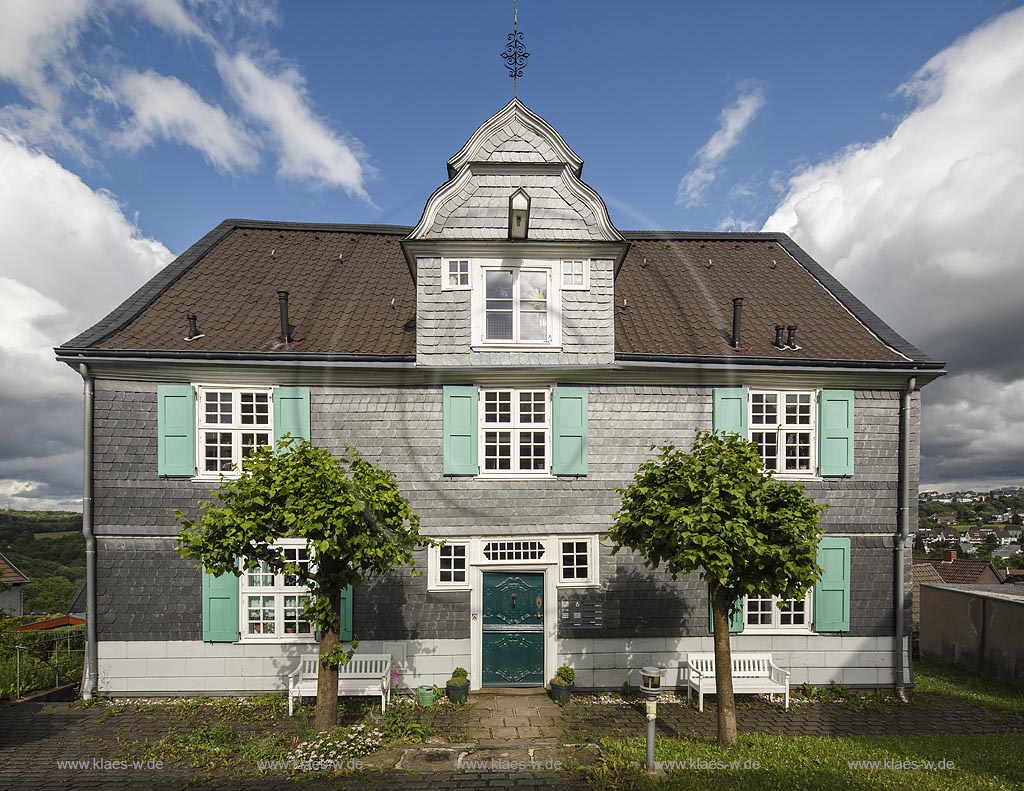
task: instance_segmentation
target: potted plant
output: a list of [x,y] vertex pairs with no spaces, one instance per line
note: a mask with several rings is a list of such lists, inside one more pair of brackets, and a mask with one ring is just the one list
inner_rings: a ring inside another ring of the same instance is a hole
[[466,701],[470,685],[467,670],[461,667],[456,667],[453,671],[451,678],[446,682],[446,692],[449,699],[452,703],[461,703]]
[[574,669],[566,665],[562,665],[556,671],[556,675],[550,680],[551,694],[552,699],[559,705],[564,705],[569,702],[570,696],[574,686]]

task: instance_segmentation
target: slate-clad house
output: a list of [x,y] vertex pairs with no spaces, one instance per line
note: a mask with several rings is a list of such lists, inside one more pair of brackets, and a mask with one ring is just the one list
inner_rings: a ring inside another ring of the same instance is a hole
[[[735,623],[735,650],[770,650],[794,681],[873,686],[907,683],[911,577],[906,528],[917,519],[919,387],[943,373],[941,366],[907,343],[784,235],[618,231],[598,194],[581,179],[583,162],[547,122],[515,99],[478,129],[448,164],[448,179],[429,199],[416,227],[329,225],[227,220],[206,235],[104,320],[56,351],[86,378],[87,530],[95,566],[89,621],[95,628],[96,661],[91,679],[100,694],[238,693],[280,689],[299,655],[315,650],[313,631],[302,616],[302,590],[271,574],[206,576],[176,553],[174,507],[192,512],[222,475],[231,475],[248,449],[290,432],[339,453],[347,443],[394,471],[428,534],[447,541],[421,557],[426,575],[393,574],[346,596],[344,630],[359,637],[359,651],[391,653],[405,685],[442,682],[457,664],[469,668],[473,686],[544,685],[559,664],[573,665],[579,687],[619,687],[643,665],[661,664],[674,685],[687,651],[711,651],[707,593],[696,577],[677,581],[602,543],[623,486],[658,442],[688,446],[699,428],[736,431],[759,443],[766,467],[832,506],[823,517],[822,580],[803,602],[749,599]],[[294,541],[287,548],[299,562],[309,559],[305,547]]]

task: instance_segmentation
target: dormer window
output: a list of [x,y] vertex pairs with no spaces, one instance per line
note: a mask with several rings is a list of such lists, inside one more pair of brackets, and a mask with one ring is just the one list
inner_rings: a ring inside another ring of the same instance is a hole
[[488,342],[533,342],[541,344],[552,343],[549,316],[550,270],[519,267],[484,269],[484,326],[483,341]]

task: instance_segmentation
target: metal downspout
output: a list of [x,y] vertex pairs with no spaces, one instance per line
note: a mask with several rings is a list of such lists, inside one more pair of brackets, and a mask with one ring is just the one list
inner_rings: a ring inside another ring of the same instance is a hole
[[910,439],[911,410],[913,394],[916,389],[916,377],[909,377],[905,390],[901,394],[900,417],[899,490],[899,526],[894,553],[894,578],[893,593],[895,606],[894,611],[894,642],[893,647],[895,691],[898,698],[905,699],[904,659],[905,617],[905,563],[906,547],[910,530],[910,476],[911,472]]
[[86,364],[79,364],[79,372],[83,379],[84,397],[83,436],[83,533],[86,544],[86,638],[85,670],[81,691],[83,699],[88,700],[96,694],[98,677],[98,663],[96,629],[96,544],[93,532],[93,435],[94,381]]

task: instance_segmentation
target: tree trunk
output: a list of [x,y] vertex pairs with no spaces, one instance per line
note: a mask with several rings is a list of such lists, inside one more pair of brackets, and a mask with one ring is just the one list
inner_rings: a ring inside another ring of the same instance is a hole
[[323,657],[334,649],[339,644],[339,633],[335,627],[322,629],[319,653],[320,661],[318,672],[317,694],[315,716],[315,727],[318,732],[328,731],[337,725],[338,715],[338,671],[336,666],[330,668],[324,664]]
[[718,740],[722,747],[731,748],[737,745],[737,728],[731,668],[731,659],[729,623],[729,615],[733,600],[725,589],[717,585],[709,585],[709,595],[713,603],[713,626],[716,673],[716,698],[718,717]]

